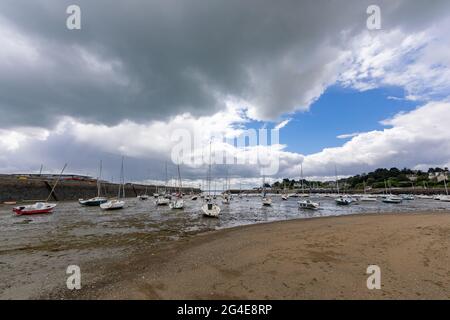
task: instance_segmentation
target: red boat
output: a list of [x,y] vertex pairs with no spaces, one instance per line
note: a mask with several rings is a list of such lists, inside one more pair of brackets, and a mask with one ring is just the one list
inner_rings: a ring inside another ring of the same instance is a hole
[[25,215],[44,214],[48,214],[52,213],[52,211],[56,206],[56,204],[40,202],[38,202],[33,205],[18,206],[13,208],[13,212],[14,212],[18,215]]

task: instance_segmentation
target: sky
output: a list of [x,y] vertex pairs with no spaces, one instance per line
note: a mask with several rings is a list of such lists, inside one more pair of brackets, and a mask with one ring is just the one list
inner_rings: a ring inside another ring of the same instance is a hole
[[[286,177],[299,179],[301,165],[306,178],[323,180],[334,179],[336,167],[340,176],[359,174],[381,167],[405,167],[420,169],[450,165],[450,53],[450,3],[446,1],[398,0],[374,1],[348,0],[344,1],[194,0],[69,1],[53,0],[16,1],[4,0],[0,2],[0,173],[38,172],[42,163],[45,172],[57,172],[67,163],[69,172],[97,176],[99,160],[103,161],[105,179],[118,180],[121,157],[125,156],[125,174],[127,181],[159,182],[165,179],[164,165],[168,163],[170,179],[176,175],[176,161],[181,161],[181,173],[185,184],[198,186],[206,176],[211,141],[213,153],[229,155],[238,159],[268,156],[277,166],[268,169],[262,162],[242,164],[215,164],[211,168],[219,186],[227,176],[234,187],[259,185],[264,174],[269,182]],[[239,146],[232,143],[253,129],[259,133],[278,128],[278,136],[268,145]],[[81,30],[68,30],[66,7],[75,3],[81,8]],[[381,30],[367,29],[367,7],[374,4],[380,7]],[[175,138],[180,131],[196,139],[187,153],[174,155],[181,141]],[[200,164],[187,161],[184,157],[203,160]]]

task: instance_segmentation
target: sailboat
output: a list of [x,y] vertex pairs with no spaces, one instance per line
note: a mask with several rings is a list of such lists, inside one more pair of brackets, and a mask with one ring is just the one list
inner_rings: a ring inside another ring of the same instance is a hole
[[158,196],[155,202],[156,205],[158,206],[162,206],[169,205],[171,197],[170,194],[167,193],[167,162],[165,165],[165,180],[164,191],[163,193],[159,192],[158,191]]
[[376,202],[377,200],[376,198],[366,194],[366,186],[365,181],[363,181],[364,195],[365,196],[362,196],[359,200],[359,201],[368,202]]
[[302,190],[301,197],[309,197],[309,194],[305,194],[304,189],[304,184],[303,171],[303,167],[301,162],[300,166],[301,172],[300,171],[301,175],[301,188]]
[[146,184],[145,189],[145,193],[137,196],[138,199],[141,200],[147,200],[151,197],[148,194],[148,187]]
[[178,172],[178,183],[179,187],[178,192],[176,195],[176,196],[175,200],[170,203],[169,206],[172,209],[183,209],[184,207],[184,203],[182,191],[182,182],[181,177],[179,163],[177,168]]
[[210,143],[210,155],[208,171],[207,184],[208,182],[208,195],[206,198],[204,203],[201,208],[202,211],[204,216],[218,218],[221,210],[219,206],[211,199],[211,141]]
[[[309,200],[301,200],[297,202],[300,209],[311,209],[315,210],[320,208],[320,204],[312,201],[308,199]],[[302,195],[304,195],[304,191],[303,180],[304,182],[303,174],[302,163],[301,165],[301,175],[302,191]]]
[[353,199],[351,197],[343,195],[339,195],[339,184],[338,179],[336,165],[335,167],[336,183],[336,187],[338,195],[338,196],[335,200],[336,204],[339,205],[348,205],[352,203],[353,201]]
[[98,206],[108,201],[109,200],[105,197],[100,197],[101,191],[101,185],[102,167],[102,161],[100,161],[99,170],[99,174],[97,180],[97,196],[86,200],[82,199],[78,200],[81,205],[86,206]]
[[283,178],[283,192],[281,198],[281,199],[286,201],[289,198],[287,193],[286,192],[286,188],[285,181]]
[[223,186],[222,203],[225,204],[230,204],[230,196],[228,192],[229,188],[228,181],[228,172],[227,172],[225,180]]
[[[400,197],[392,195],[391,190],[390,183],[389,185],[389,192],[391,192],[387,196],[383,198],[382,202],[386,203],[395,204],[401,203],[404,200]],[[387,192],[387,187],[386,182],[385,180],[385,184],[386,194]]]
[[67,164],[65,164],[52,189],[45,202],[37,202],[33,205],[29,205],[17,206],[13,208],[13,212],[18,215],[24,215],[45,214],[50,214],[57,205],[58,204],[52,203],[48,203],[48,201],[53,193],[63,173],[67,166]]
[[265,206],[271,206],[272,204],[272,200],[271,198],[267,196],[266,192],[265,183],[265,176],[263,173],[263,192],[262,205]]
[[125,192],[124,171],[124,157],[122,157],[120,180],[118,194],[117,199],[112,199],[102,204],[100,204],[100,208],[103,210],[114,210],[123,209],[124,206],[126,201],[120,200],[122,195],[123,198],[125,198]]

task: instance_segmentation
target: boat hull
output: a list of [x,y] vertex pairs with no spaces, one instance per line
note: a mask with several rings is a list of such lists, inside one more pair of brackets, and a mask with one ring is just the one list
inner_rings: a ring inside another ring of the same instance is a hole
[[79,203],[84,206],[99,206],[102,204],[107,202],[108,200],[105,198],[96,198],[98,199],[93,198],[95,199],[82,200],[84,199],[79,199]]
[[15,207],[13,208],[13,212],[17,215],[26,215],[47,214],[51,214],[53,210],[56,206],[56,204],[55,204],[36,203],[38,204],[32,205],[23,206]]
[[125,202],[124,201],[120,201],[116,200],[118,201],[109,201],[100,205],[100,208],[103,210],[116,210],[123,209],[125,204]]
[[203,214],[205,217],[218,218],[221,210],[219,209],[221,208],[214,204],[207,204],[209,203],[202,205],[202,210]]

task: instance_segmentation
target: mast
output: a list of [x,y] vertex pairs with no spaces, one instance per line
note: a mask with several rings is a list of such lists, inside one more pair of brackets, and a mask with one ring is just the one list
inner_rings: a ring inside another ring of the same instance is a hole
[[122,184],[123,194],[123,198],[125,198],[125,185],[124,170],[124,157],[122,157]]
[[208,195],[210,198],[211,194],[211,140],[210,140],[209,157],[208,174],[207,178],[208,188]]
[[337,193],[339,196],[339,186],[337,172],[337,168],[335,164],[335,171],[336,183]]
[[48,202],[49,199],[53,193],[63,173],[67,166],[67,163],[66,163],[63,168],[61,172],[58,177],[58,178],[53,187],[45,202]]
[[[119,181],[118,197],[118,201],[121,197],[121,194],[125,195],[124,187],[123,168],[124,157],[122,155],[121,167]],[[123,192],[122,190],[123,188]]]
[[178,174],[179,186],[179,194],[181,195],[182,182],[181,178],[180,169],[179,163],[177,169],[178,170]]
[[303,177],[303,173],[302,162],[301,164],[301,181],[302,195],[304,195],[304,188],[303,179],[304,181]]
[[100,181],[102,174],[102,160],[100,160],[99,173],[97,180],[97,187],[98,191],[97,193],[97,197],[100,197],[101,190],[101,186]]
[[168,177],[167,162],[166,160],[165,165],[165,187],[164,192],[166,195],[167,191]]
[[447,196],[449,195],[447,186],[446,182],[446,178],[444,175],[444,183],[445,189]]

